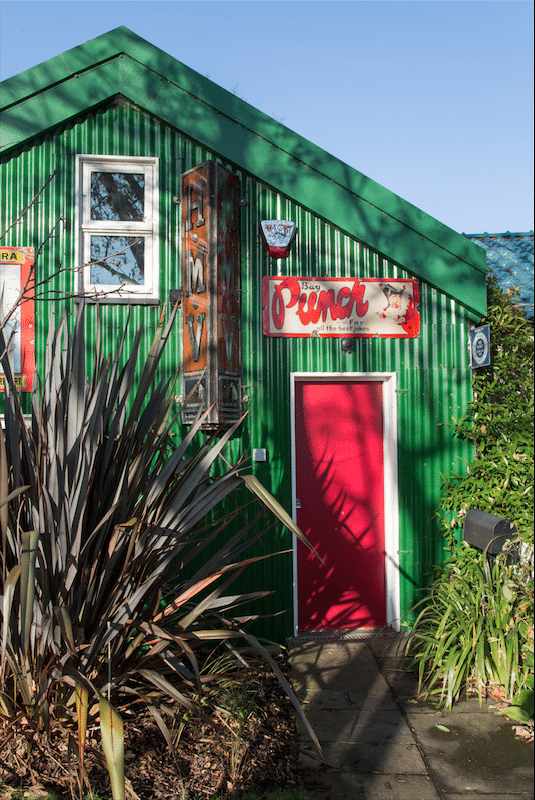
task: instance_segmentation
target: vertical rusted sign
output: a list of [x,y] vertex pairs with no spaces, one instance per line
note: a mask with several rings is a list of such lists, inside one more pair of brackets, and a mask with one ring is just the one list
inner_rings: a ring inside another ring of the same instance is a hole
[[[34,247],[0,247],[0,324],[3,329],[4,339],[10,349],[15,383],[20,391],[32,392],[32,384],[35,365],[34,277],[33,271],[34,259]],[[0,365],[0,392],[5,390],[5,375]]]
[[241,345],[239,205],[240,191],[238,178],[216,162],[208,161],[184,174],[182,178],[183,279],[183,339],[184,403],[183,420],[186,424],[192,421],[199,408],[211,409],[205,427],[213,429],[240,417]]

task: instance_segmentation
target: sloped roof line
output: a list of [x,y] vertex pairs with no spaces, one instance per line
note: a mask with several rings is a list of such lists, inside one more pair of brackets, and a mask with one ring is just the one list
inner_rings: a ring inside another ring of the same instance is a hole
[[[49,65],[60,59],[65,63],[66,71],[61,78],[52,83],[40,82],[34,90],[9,102],[4,105],[0,102],[0,108],[6,111],[23,100],[29,100],[41,93],[54,88],[70,78],[77,78],[90,71],[96,66],[96,62],[85,64],[83,68],[73,71],[68,66],[64,58],[65,54],[61,54],[44,63]],[[227,110],[223,110],[206,97],[203,97],[180,84],[180,88],[192,97],[205,104],[219,114],[223,114],[231,120],[236,118]],[[283,129],[293,137],[298,137],[295,133],[282,124],[277,122],[259,110],[251,106],[245,101],[232,95],[237,104],[243,104],[257,116],[263,117]],[[134,59],[134,56],[128,51],[128,47],[119,41],[116,50],[100,60],[98,64],[103,64],[123,55]],[[118,40],[131,36],[139,38],[126,28],[120,27],[105,34],[97,39],[112,37]],[[276,146],[307,167],[313,169],[320,174],[323,174],[321,170],[311,165],[306,161],[295,154],[291,149],[282,142],[277,142]],[[242,119],[239,124],[250,130],[252,134],[273,145],[273,140],[261,133]],[[17,83],[19,79],[39,69],[39,67],[34,67],[19,76],[15,76],[4,82],[4,91]],[[147,69],[171,84],[176,83],[167,76],[163,75],[149,64],[143,62],[139,62]],[[208,79],[196,73],[194,74],[202,80],[210,84],[216,91],[231,94]],[[363,199],[370,205],[380,209],[379,204],[363,196]],[[358,173],[360,178],[371,184],[376,183],[371,179]],[[185,65],[174,59],[181,69],[193,72]],[[73,49],[77,50],[92,44],[92,41]],[[325,153],[334,161],[339,161],[335,157]],[[160,51],[164,57],[168,58],[172,57]],[[330,176],[326,176],[337,182],[341,182]],[[399,220],[403,224],[410,227],[405,221]],[[403,201],[406,205],[410,205],[407,201]],[[153,50],[159,50],[155,46]],[[354,170],[349,166],[347,169]],[[417,211],[416,207],[412,207]]]
[[[83,94],[68,85],[74,79],[78,90],[85,86],[87,99],[96,93],[87,90],[90,81],[103,86],[99,102],[119,93],[176,128],[176,118],[168,108],[189,103],[190,118],[183,128],[184,132],[212,150],[384,255],[410,272],[437,286],[478,316],[486,312],[486,299],[474,272],[485,273],[485,254],[474,244],[284,126],[189,68],[127,29],[119,28],[90,41],[4,82],[2,94],[7,122],[3,151],[8,152],[37,135],[35,124],[52,127],[75,116],[90,106],[81,107]],[[200,125],[194,130],[199,114],[193,105],[202,102],[215,113],[226,130],[215,140]],[[57,99],[60,85],[70,104],[51,115],[52,100]],[[8,130],[10,118],[15,120],[15,108],[18,113],[19,131]],[[140,96],[140,85],[150,86],[150,92]],[[120,58],[121,80],[113,61]],[[406,231],[403,237],[399,237],[399,225]],[[298,174],[295,168],[298,162],[302,166]]]
[[[40,65],[30,68],[19,75],[16,75],[1,82],[2,92],[0,95],[0,111],[9,111],[12,107],[16,106],[20,103],[31,99],[60,85],[70,79],[76,78],[94,69],[95,64],[88,65],[82,69],[75,71],[70,71],[67,66],[64,75],[44,85],[31,89],[20,96],[18,92],[4,103],[3,99],[13,88],[18,87],[20,79],[27,75],[31,75],[35,70],[63,59],[63,53],[52,58]],[[117,53],[99,62],[99,64],[113,61],[120,55],[128,55],[125,53]]]

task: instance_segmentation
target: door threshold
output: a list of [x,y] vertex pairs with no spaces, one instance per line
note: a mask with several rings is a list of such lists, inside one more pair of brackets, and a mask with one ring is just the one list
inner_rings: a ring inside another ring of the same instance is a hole
[[404,636],[400,632],[388,627],[380,628],[360,628],[319,631],[306,631],[298,632],[297,637],[291,637],[286,640],[286,644],[290,645],[312,641],[322,642],[323,641],[346,641],[382,638],[399,637]]

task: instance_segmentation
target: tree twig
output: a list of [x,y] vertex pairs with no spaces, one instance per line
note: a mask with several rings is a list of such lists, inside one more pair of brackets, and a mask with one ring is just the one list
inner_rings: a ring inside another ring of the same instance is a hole
[[17,225],[20,220],[26,215],[29,210],[37,201],[40,196],[44,190],[53,179],[58,173],[57,169],[47,180],[37,193],[32,200],[23,210],[19,216],[15,220],[0,236],[0,240],[13,228]]

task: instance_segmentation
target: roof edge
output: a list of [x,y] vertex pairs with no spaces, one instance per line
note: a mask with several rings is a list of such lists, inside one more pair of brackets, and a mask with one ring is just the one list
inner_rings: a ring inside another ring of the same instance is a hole
[[498,237],[505,238],[509,237],[530,236],[534,236],[534,230],[524,232],[512,232],[508,231],[504,232],[495,232],[491,233],[487,232],[481,233],[462,233],[461,235],[468,238],[483,238],[490,237],[488,238]]
[[[173,85],[226,118],[231,125],[237,125],[254,136],[257,142],[263,140],[267,146],[279,150],[281,166],[289,158],[305,165],[320,180],[326,180],[348,194],[343,201],[368,206],[375,217],[389,218],[410,230],[412,234],[451,255],[482,274],[486,272],[485,258],[480,247],[465,236],[459,234],[311,142],[193,70],[123,26],[110,31],[3,82],[2,87],[5,110],[25,101],[33,104],[48,91],[116,58],[124,57],[151,72],[171,92]],[[253,170],[253,174],[286,194],[283,177],[278,178],[275,170],[267,179]],[[38,134],[35,127],[33,134],[12,143],[6,142],[5,154]],[[366,242],[359,230],[353,229],[348,233]],[[236,160],[220,148],[215,151],[232,161]],[[339,224],[328,215],[315,211],[335,225]],[[46,116],[34,115],[44,127]],[[157,109],[152,107],[145,110],[158,115]],[[372,242],[367,242],[371,247],[382,250]],[[133,103],[137,97],[130,97]]]

